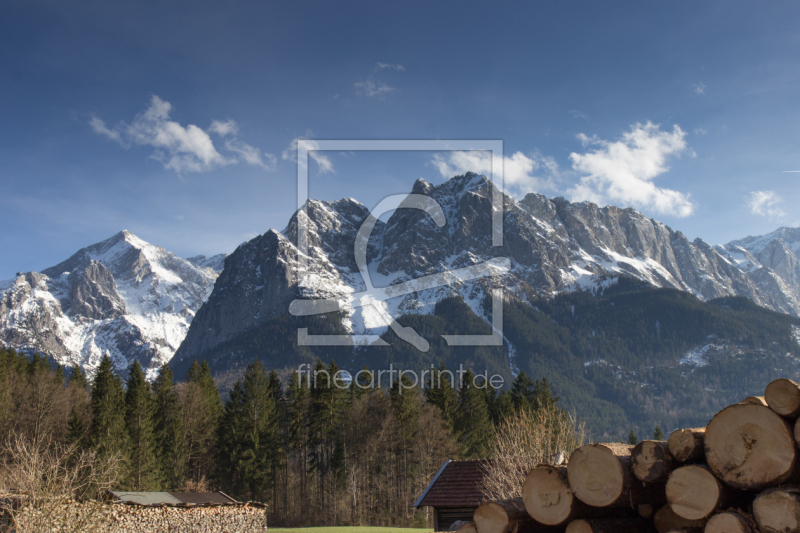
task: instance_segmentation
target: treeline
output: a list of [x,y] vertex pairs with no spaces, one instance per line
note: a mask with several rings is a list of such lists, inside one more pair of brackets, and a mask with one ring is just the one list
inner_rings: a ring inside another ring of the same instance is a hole
[[133,363],[124,382],[106,356],[89,383],[79,368],[61,369],[36,354],[31,359],[12,350],[0,349],[0,438],[20,434],[121,456],[121,489],[137,491],[222,490],[239,499],[267,502],[272,526],[354,525],[425,526],[429,518],[411,506],[445,459],[487,457],[492,443],[493,427],[521,409],[554,408],[558,401],[546,379],[534,382],[521,372],[509,390],[496,391],[466,370],[454,384],[444,365],[430,375],[424,388],[417,388],[406,377],[383,389],[373,387],[364,371],[358,376],[363,380],[349,385],[330,379],[340,368],[318,362],[310,373],[289,375],[284,385],[275,370],[269,371],[258,361],[251,363],[223,401],[206,363],[193,362],[185,381],[176,383],[170,367],[162,366],[152,384],[147,381],[139,363]]

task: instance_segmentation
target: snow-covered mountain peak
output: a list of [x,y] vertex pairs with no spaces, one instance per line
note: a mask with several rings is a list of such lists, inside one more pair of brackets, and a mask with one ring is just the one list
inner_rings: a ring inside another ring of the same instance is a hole
[[125,371],[133,359],[138,359],[152,378],[160,365],[168,362],[181,343],[196,312],[209,295],[218,276],[214,269],[179,257],[158,246],[151,244],[125,229],[110,238],[81,249],[66,260],[39,273],[32,272],[19,276],[13,284],[0,289],[0,342],[27,351],[39,351],[53,357],[62,364],[78,363],[91,372],[105,352],[111,355],[120,371]]

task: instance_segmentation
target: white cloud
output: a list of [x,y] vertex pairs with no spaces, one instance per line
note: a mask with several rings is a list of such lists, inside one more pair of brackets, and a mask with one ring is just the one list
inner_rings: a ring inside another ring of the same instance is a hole
[[378,62],[376,65],[375,71],[386,69],[390,69],[400,71],[404,71],[406,70],[404,66],[399,64],[393,64]]
[[90,127],[97,133],[108,137],[121,143],[120,132],[107,128],[103,120],[96,116],[92,116],[90,123]]
[[388,94],[397,90],[397,89],[376,78],[376,74],[383,70],[406,71],[404,65],[378,62],[370,75],[363,81],[356,82],[353,84],[355,88],[356,94],[366,96],[372,98],[376,97],[381,98]]
[[259,149],[249,145],[237,139],[230,139],[225,142],[226,149],[237,154],[248,164],[255,166],[259,166],[267,170],[275,170],[277,158],[273,155],[268,153],[262,153]]
[[583,119],[588,121],[589,119],[588,115],[578,110],[573,109],[569,111],[569,114],[573,116],[573,118],[578,118]]
[[239,128],[237,123],[234,120],[230,119],[223,122],[224,121],[213,120],[209,129],[212,133],[215,133],[223,137],[230,135],[237,135]]
[[376,80],[371,76],[362,82],[358,82],[354,83],[357,94],[362,94],[368,97],[381,97],[396,90],[395,88],[389,86],[382,82]]
[[[509,156],[504,156],[503,161],[504,186],[507,190],[522,194],[556,189],[556,182],[560,176],[558,165],[554,159],[535,152],[529,156],[519,151]],[[451,151],[443,154],[439,153],[435,154],[431,162],[438,170],[443,178],[450,178],[470,171],[480,174],[489,175],[492,170],[492,153],[487,151]]]
[[699,95],[705,95],[706,84],[702,83],[697,83],[693,85],[694,92]]
[[129,124],[122,123],[114,129],[107,128],[104,122],[97,117],[92,117],[89,124],[95,132],[115,140],[126,148],[132,144],[152,146],[155,150],[151,157],[162,162],[166,168],[171,169],[180,174],[184,172],[203,172],[222,166],[242,162],[268,169],[274,168],[275,157],[234,138],[238,131],[238,126],[233,120],[221,121],[213,121],[208,130],[221,136],[233,136],[224,143],[229,155],[222,155],[215,146],[208,132],[191,123],[185,127],[169,118],[172,105],[153,94],[149,107]]
[[698,128],[700,127],[696,128],[695,127],[694,133],[697,135],[706,135],[707,133],[707,131],[702,128]]
[[[319,151],[319,145],[315,141],[307,139],[304,137],[297,137],[291,141],[287,148],[282,153],[282,159],[297,162],[297,141],[302,139],[307,141],[310,146],[308,153],[309,157],[315,161],[319,167],[320,173],[324,173],[328,172],[335,173],[332,161],[321,151]],[[300,161],[299,164],[304,165],[306,161]]]
[[573,170],[582,176],[579,182],[567,191],[573,201],[588,200],[599,204],[618,203],[649,209],[659,214],[667,214],[683,217],[691,215],[695,208],[688,195],[674,190],[657,187],[653,182],[654,178],[670,169],[665,163],[669,157],[679,155],[688,149],[684,138],[686,134],[677,124],[672,131],[660,131],[659,125],[648,122],[644,124],[636,124],[617,141],[613,142],[580,134],[578,138],[584,146],[597,145],[596,150],[582,154],[574,153],[570,154]]
[[772,219],[778,219],[786,216],[786,213],[776,206],[784,200],[774,191],[770,190],[752,191],[746,198],[746,204],[752,214],[762,216],[766,216]]

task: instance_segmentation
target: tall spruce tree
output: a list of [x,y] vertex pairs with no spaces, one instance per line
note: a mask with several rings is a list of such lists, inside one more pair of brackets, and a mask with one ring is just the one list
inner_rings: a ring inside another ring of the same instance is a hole
[[153,384],[154,404],[154,434],[156,446],[156,455],[158,460],[162,487],[171,490],[177,490],[185,480],[186,474],[186,464],[185,435],[183,427],[177,393],[174,383],[174,374],[167,364],[163,364],[160,368],[156,379]]
[[312,377],[312,386],[310,392],[310,400],[308,422],[309,460],[309,467],[318,473],[319,493],[322,497],[322,509],[327,510],[327,501],[325,487],[326,480],[330,470],[337,442],[337,434],[340,429],[349,395],[345,389],[341,388],[336,376],[339,369],[333,360],[327,367],[318,359]]
[[424,392],[427,402],[439,408],[451,431],[454,427],[458,412],[458,396],[454,388],[454,377],[452,373],[446,369],[444,362],[441,362],[439,369],[432,369],[427,382],[427,386]]
[[522,370],[515,378],[512,384],[510,392],[511,397],[514,407],[517,411],[524,408],[528,408],[533,406],[535,395],[535,382]]
[[456,430],[459,434],[459,441],[467,458],[483,458],[487,456],[492,436],[492,425],[486,400],[486,395],[482,389],[475,386],[473,379],[475,375],[468,369],[462,377],[459,393],[459,415]]
[[125,420],[129,436],[130,450],[129,472],[127,480],[127,486],[136,491],[147,491],[159,488],[159,474],[154,431],[153,415],[155,406],[150,387],[138,361],[134,361],[129,371],[129,376],[126,383],[125,404]]
[[196,482],[212,476],[214,468],[214,458],[219,432],[218,430],[223,409],[220,394],[211,374],[209,364],[204,360],[201,364],[194,360],[190,367],[187,376],[187,383],[199,393],[199,398],[191,398],[197,404],[184,406],[183,417],[187,419],[186,437],[189,456],[188,467],[188,474]]
[[225,480],[246,488],[246,492],[250,499],[264,501],[273,480],[271,468],[279,435],[278,411],[270,385],[269,375],[260,362],[256,361],[248,366],[241,381],[234,386],[225,405],[220,430],[220,448],[219,463]]
[[307,508],[309,499],[308,474],[308,458],[309,454],[308,441],[308,419],[310,395],[308,383],[294,370],[290,376],[286,394],[288,407],[287,422],[287,449],[294,450],[294,455],[296,459],[293,469],[298,480],[300,505]]
[[112,361],[107,354],[103,356],[92,384],[91,397],[90,396],[92,415],[88,435],[88,442],[91,448],[101,454],[119,454],[124,467],[127,463],[129,447],[125,419],[125,393],[121,379],[115,372]]

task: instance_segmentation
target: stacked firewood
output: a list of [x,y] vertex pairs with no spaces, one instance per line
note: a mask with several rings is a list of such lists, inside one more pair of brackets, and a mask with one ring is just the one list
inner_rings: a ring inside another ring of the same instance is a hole
[[566,466],[540,465],[529,472],[523,486],[521,499],[483,503],[475,512],[473,521],[458,530],[463,533],[544,532],[588,533],[692,532],[721,533],[800,533],[800,396],[800,385],[788,379],[779,379],[769,384],[763,397],[750,397],[721,411],[703,428],[674,430],[667,441],[644,441],[634,446],[619,444],[591,444],[580,447],[572,453]]

